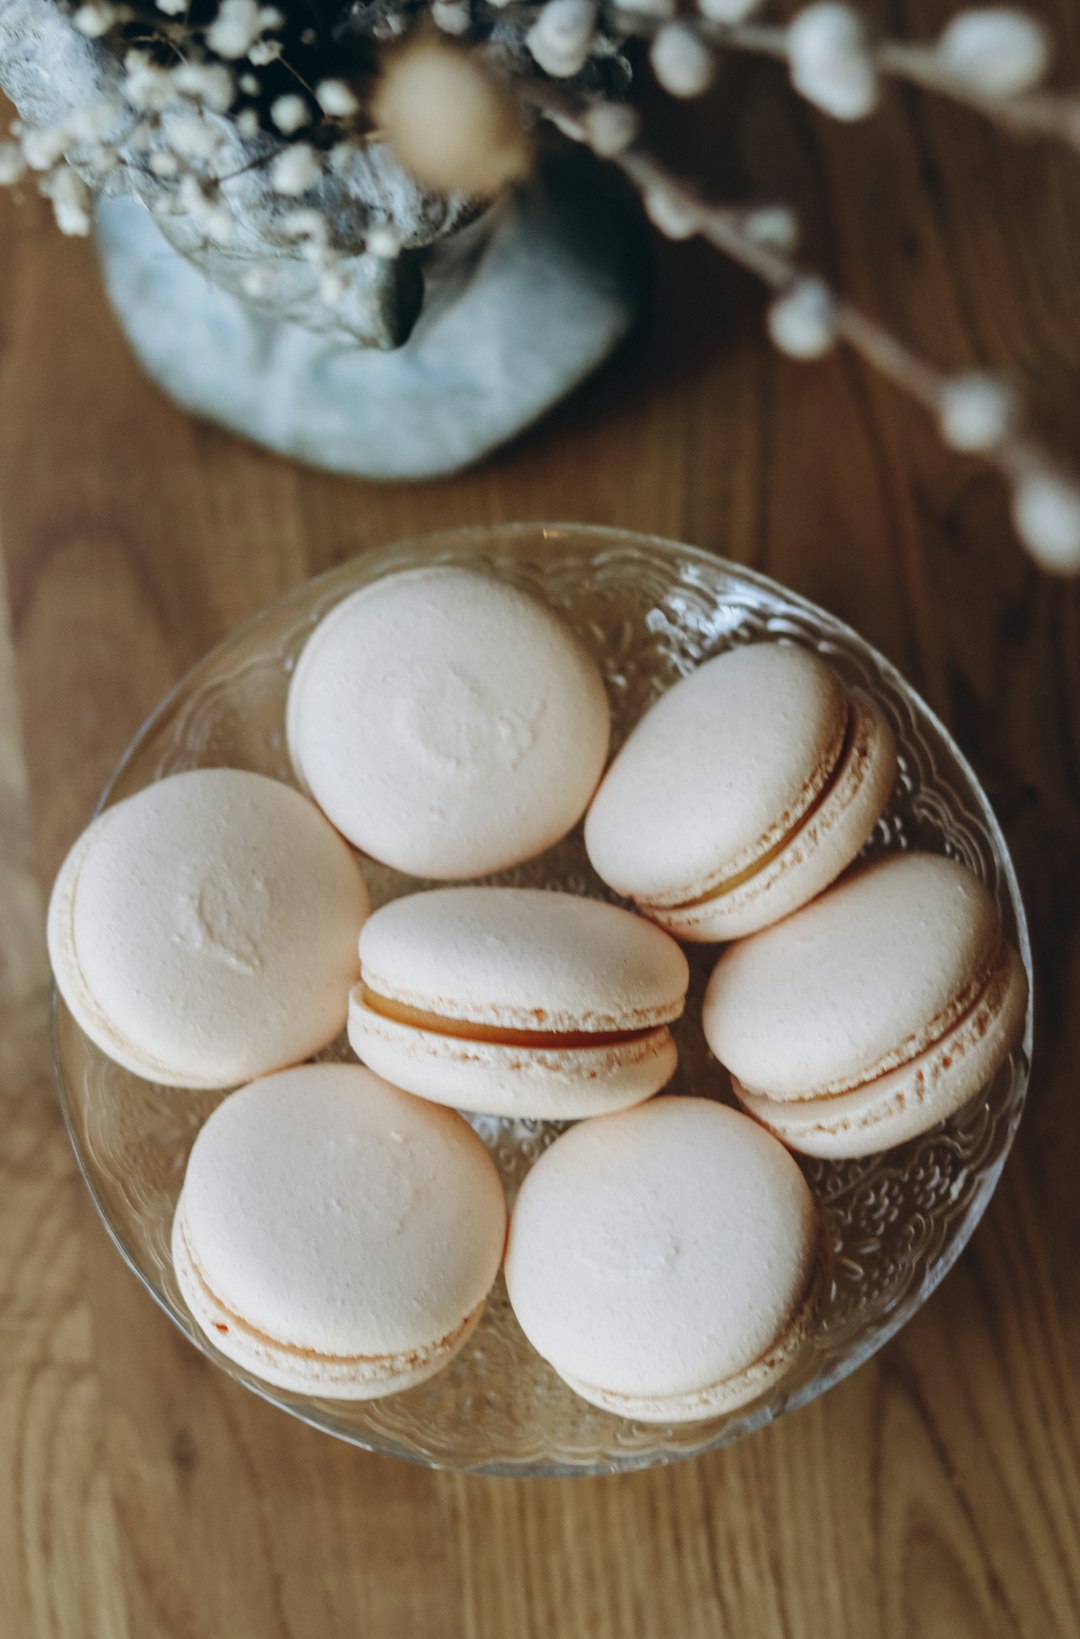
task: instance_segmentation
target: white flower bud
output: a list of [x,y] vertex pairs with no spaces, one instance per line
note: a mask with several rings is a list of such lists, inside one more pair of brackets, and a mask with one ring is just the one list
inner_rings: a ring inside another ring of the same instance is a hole
[[218,113],[224,113],[229,110],[236,96],[236,84],[233,74],[224,64],[196,63],[179,64],[173,71],[173,84],[178,93]]
[[366,253],[383,260],[393,260],[398,256],[402,247],[399,236],[389,225],[375,224],[367,229],[365,245]]
[[1048,35],[1040,23],[1025,13],[1004,8],[991,7],[963,12],[954,17],[942,34],[937,50],[937,60],[945,73],[982,96],[993,98],[1007,98],[1029,90],[1041,82],[1049,65],[1050,49]]
[[85,237],[91,232],[91,193],[84,180],[68,167],[63,167],[48,179],[48,193],[51,198],[57,225],[62,233],[70,236]]
[[947,380],[942,390],[939,411],[940,434],[946,444],[957,450],[977,452],[992,449],[1010,430],[1014,412],[1014,402],[1011,393],[1001,382],[986,374],[973,372]]
[[878,93],[877,77],[863,19],[851,7],[836,0],[819,0],[797,15],[787,30],[787,50],[791,81],[802,96],[838,120],[851,121],[865,117],[876,108]]
[[482,57],[432,37],[392,56],[376,89],[372,107],[374,121],[406,172],[441,196],[456,193],[491,198],[526,173],[531,151],[520,109],[503,75],[488,67]]
[[698,7],[702,15],[712,22],[724,25],[736,25],[746,20],[761,7],[762,0],[698,0]]
[[1052,574],[1080,574],[1080,492],[1074,484],[1050,472],[1036,471],[1021,477],[1016,486],[1013,498],[1013,517],[1018,533],[1037,563]]
[[214,157],[220,146],[219,133],[194,109],[170,110],[164,117],[163,123],[165,139],[175,152],[188,158],[207,161]]
[[156,150],[150,154],[148,162],[150,170],[156,175],[166,179],[175,177],[179,172],[181,167],[179,157],[174,153],[167,150]]
[[235,120],[236,128],[239,135],[246,139],[252,139],[259,134],[261,127],[258,111],[252,108],[247,108],[240,111]]
[[35,171],[48,171],[59,162],[70,142],[64,126],[51,127],[30,127],[24,131],[21,139],[23,156],[29,168]]
[[130,51],[125,58],[125,78],[122,85],[122,91],[125,101],[134,109],[141,111],[161,111],[175,99],[172,70],[152,62],[143,52]]
[[308,105],[302,97],[294,93],[288,93],[275,99],[270,108],[271,119],[280,131],[290,136],[310,121]]
[[636,140],[640,129],[640,118],[636,109],[629,104],[600,102],[588,109],[584,116],[584,129],[591,147],[600,157],[609,157],[622,152]]
[[235,60],[245,57],[264,31],[258,0],[220,0],[218,14],[207,30],[206,41],[211,50],[223,58]]
[[455,37],[465,36],[469,31],[472,22],[469,6],[461,0],[432,0],[431,9],[432,20],[441,31]]
[[796,359],[811,360],[822,356],[830,350],[835,341],[834,300],[827,287],[818,278],[802,277],[786,292],[775,300],[769,310],[767,322],[771,339],[779,350]]
[[156,8],[166,15],[174,17],[183,15],[187,8],[188,0],[156,0]]
[[271,184],[274,191],[282,195],[296,195],[306,191],[317,183],[321,175],[321,166],[318,154],[309,144],[299,143],[285,148],[276,158],[271,168]]
[[100,38],[110,30],[119,19],[119,13],[116,7],[107,0],[85,0],[85,3],[79,6],[74,15],[73,20],[75,28],[88,38]]
[[351,88],[345,81],[338,79],[328,79],[320,82],[316,89],[316,97],[324,113],[331,118],[350,118],[358,112],[360,107],[359,100]]
[[9,141],[0,142],[0,186],[14,185],[25,175],[27,166],[22,151],[17,143]]
[[744,233],[756,244],[788,255],[796,249],[799,241],[799,229],[797,217],[792,209],[784,204],[761,206],[748,212],[742,224]]
[[592,0],[548,0],[526,36],[525,43],[538,66],[551,77],[568,78],[578,74],[587,60],[595,33],[596,7]]
[[684,98],[696,97],[708,89],[714,75],[714,61],[711,53],[692,26],[683,22],[672,22],[664,25],[655,36],[651,47],[650,58],[655,75],[661,86],[673,96]]
[[267,66],[281,57],[284,49],[283,44],[280,40],[260,40],[253,45],[248,53],[248,59],[254,66],[261,67]]
[[651,221],[666,237],[677,240],[690,238],[699,231],[701,223],[701,210],[694,203],[687,201],[667,188],[654,188],[646,191],[644,198],[645,209]]

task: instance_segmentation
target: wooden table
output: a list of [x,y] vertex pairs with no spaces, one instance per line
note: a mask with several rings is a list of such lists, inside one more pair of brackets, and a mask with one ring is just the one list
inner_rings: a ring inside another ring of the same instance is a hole
[[[1080,973],[1080,652],[1077,590],[1040,578],[1013,543],[1000,484],[975,464],[943,452],[916,411],[842,355],[811,369],[776,358],[762,339],[760,294],[702,248],[659,246],[652,316],[624,355],[532,435],[473,474],[420,487],[371,487],[306,472],[186,418],[140,376],[102,299],[89,249],[56,236],[43,206],[0,204],[0,529],[6,573],[0,628],[0,1627],[4,1639],[480,1639],[757,1639],[1076,1639],[1080,1631]],[[225,1379],[169,1325],[115,1255],[78,1180],[50,1085],[42,915],[46,887],[125,742],[168,685],[229,628],[298,580],[371,544],[434,526],[557,515],[684,538],[765,570],[853,622],[901,667],[956,733],[992,793],[1015,853],[1036,933],[1040,983],[1036,1078],[1017,1150],[969,1253],[920,1316],[866,1368],[819,1402],[720,1455],[666,1471],[599,1481],[517,1483],[433,1473],[370,1457],[308,1430]],[[819,226],[811,246],[853,294],[943,361],[1011,366],[1067,443],[1080,399],[1080,162],[1041,148],[1006,148],[970,116],[894,91],[880,119],[856,132],[829,126],[792,102],[771,66],[733,71],[711,118],[714,168],[763,193],[785,187]],[[1059,34],[1075,48],[1080,21],[1060,0]],[[941,9],[913,7],[910,31],[936,26]]]

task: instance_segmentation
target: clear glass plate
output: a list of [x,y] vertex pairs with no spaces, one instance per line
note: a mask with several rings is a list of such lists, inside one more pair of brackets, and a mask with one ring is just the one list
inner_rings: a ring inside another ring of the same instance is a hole
[[[1020,1119],[1030,1067],[1031,1012],[1022,1045],[987,1090],[956,1118],[901,1148],[862,1161],[804,1163],[835,1250],[834,1278],[811,1349],[796,1373],[765,1400],[723,1418],[669,1427],[621,1421],[574,1396],[528,1346],[509,1309],[501,1278],[474,1338],[450,1369],[418,1388],[378,1401],[324,1401],[269,1388],[220,1355],[193,1326],[170,1267],[169,1228],[189,1149],[199,1126],[222,1096],[161,1088],[130,1075],[96,1050],[57,1002],[54,1025],[56,1074],[70,1135],[90,1192],[120,1252],[177,1325],[225,1371],[293,1415],[362,1447],[431,1465],[514,1475],[587,1474],[644,1468],[718,1448],[813,1398],[859,1366],[919,1309],[958,1257],[987,1206]],[[1012,863],[985,795],[944,728],[886,661],[839,621],[768,580],[689,547],[602,529],[521,525],[428,536],[364,555],[290,593],[215,649],[169,695],[131,744],[101,801],[106,805],[171,772],[199,766],[233,765],[292,780],[282,729],[289,673],[312,625],[349,592],[390,571],[436,561],[472,566],[531,590],[562,611],[596,656],[608,680],[618,744],[654,697],[709,655],[764,636],[812,646],[885,710],[898,736],[901,772],[893,801],[868,846],[873,851],[919,848],[955,855],[989,885],[1031,976],[1029,939]],[[681,1062],[671,1090],[729,1098],[726,1076],[707,1051],[699,1026],[701,996],[716,950],[691,948],[692,985],[686,1016],[676,1028]],[[580,826],[554,850],[493,880],[610,896],[588,866]],[[531,1162],[560,1129],[556,1124],[472,1117],[499,1165],[510,1199]],[[370,862],[364,863],[376,905],[424,884]],[[326,1056],[348,1056],[344,1041]]]

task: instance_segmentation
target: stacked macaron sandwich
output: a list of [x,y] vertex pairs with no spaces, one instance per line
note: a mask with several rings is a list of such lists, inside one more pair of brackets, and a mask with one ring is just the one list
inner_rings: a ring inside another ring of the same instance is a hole
[[[904,852],[856,862],[888,802],[897,774],[893,735],[875,703],[849,690],[821,656],[787,642],[743,645],[704,662],[651,707],[607,768],[611,723],[603,678],[583,644],[551,611],[508,584],[452,567],[392,574],[346,599],[314,628],[291,678],[285,728],[299,790],[250,772],[206,768],[173,775],[104,811],[71,849],[54,886],[47,928],[56,983],[79,1025],[104,1052],[135,1073],[171,1087],[233,1088],[197,1135],[173,1223],[173,1264],[193,1320],[224,1354],[272,1384],[302,1393],[365,1399],[414,1386],[453,1360],[475,1328],[500,1268],[526,1338],[580,1396],[627,1417],[666,1422],[718,1415],[769,1393],[793,1368],[813,1332],[829,1277],[824,1224],[792,1151],[833,1158],[875,1153],[927,1129],[979,1094],[1019,1041],[1026,1009],[1026,975],[986,888],[952,860]],[[678,941],[723,944],[706,993],[701,1024],[741,1107],[662,1093],[678,1062],[671,1026],[685,1008],[690,969]],[[555,845],[585,816],[585,845],[597,878],[625,902],[477,882]],[[498,1170],[462,1112],[568,1122],[524,1180],[510,1222]],[[433,884],[371,910],[363,856]],[[311,1062],[345,1031],[359,1063]]]

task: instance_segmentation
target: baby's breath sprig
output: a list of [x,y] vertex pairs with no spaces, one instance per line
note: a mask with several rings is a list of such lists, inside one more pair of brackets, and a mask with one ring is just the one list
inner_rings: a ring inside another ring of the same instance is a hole
[[[991,372],[939,370],[795,258],[799,225],[783,201],[743,207],[718,203],[656,159],[643,139],[640,113],[627,98],[636,41],[661,88],[679,99],[705,95],[724,55],[750,53],[781,62],[796,93],[831,118],[852,123],[873,114],[889,81],[903,81],[967,106],[1014,136],[1053,138],[1080,149],[1080,89],[1048,90],[1052,43],[1040,22],[1014,6],[975,6],[959,11],[933,40],[895,41],[876,32],[851,0],[812,0],[784,24],[761,19],[759,0],[367,0],[10,0],[0,15],[0,84],[14,15],[32,15],[35,29],[64,45],[77,39],[99,94],[91,101],[34,96],[37,121],[18,120],[0,147],[0,185],[37,183],[65,233],[87,234],[98,192],[134,192],[155,213],[172,242],[248,300],[273,313],[280,254],[308,264],[307,301],[329,309],[345,302],[358,263],[389,268],[404,248],[467,220],[524,171],[530,157],[529,121],[542,116],[626,173],[658,228],[673,239],[697,235],[758,276],[773,293],[766,324],[774,346],[807,361],[843,342],[927,409],[947,446],[990,460],[1011,485],[1015,527],[1034,558],[1049,570],[1080,573],[1080,487],[1028,433],[1014,393]],[[410,241],[395,210],[402,199],[428,236]],[[37,87],[49,90],[50,64],[42,56]]]

